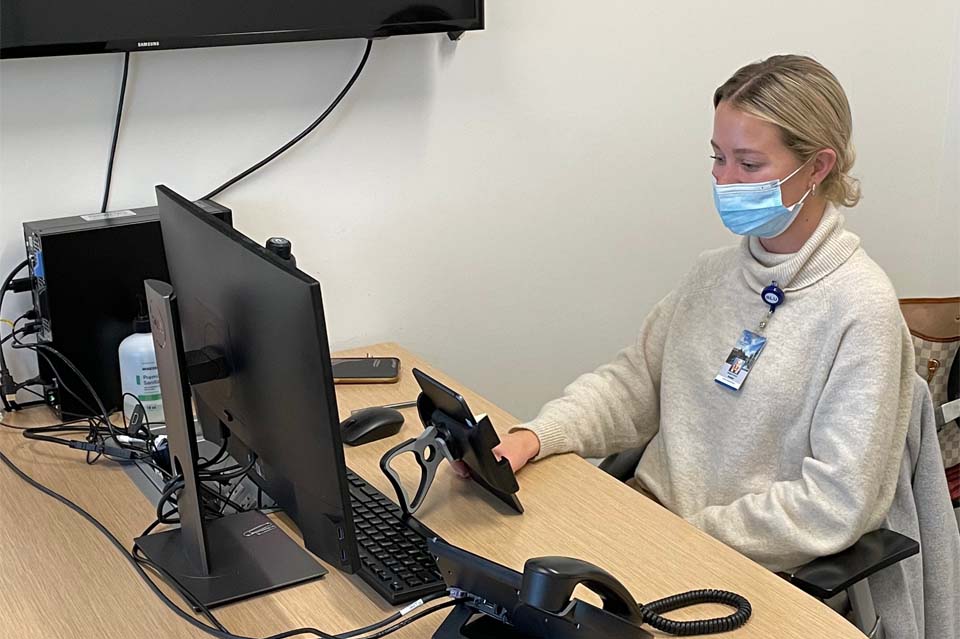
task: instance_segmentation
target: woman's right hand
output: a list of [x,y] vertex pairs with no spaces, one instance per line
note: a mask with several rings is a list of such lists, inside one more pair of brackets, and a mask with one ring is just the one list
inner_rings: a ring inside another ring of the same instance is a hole
[[[509,460],[512,469],[515,474],[540,452],[540,441],[537,435],[529,430],[521,429],[507,434],[501,439],[501,443],[492,450],[497,460],[504,458]],[[464,478],[469,478],[469,471],[461,461],[452,466],[457,475]]]

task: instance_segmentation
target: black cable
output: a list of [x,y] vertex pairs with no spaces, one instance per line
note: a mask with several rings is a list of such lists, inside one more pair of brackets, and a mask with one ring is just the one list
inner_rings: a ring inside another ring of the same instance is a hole
[[[23,432],[23,436],[27,439],[68,446],[69,446],[72,441],[47,435],[35,432],[35,429],[25,429]],[[86,432],[88,429],[76,429],[78,430],[71,431],[65,430],[56,432]]]
[[[44,351],[48,351],[60,358],[80,380],[97,403],[101,411],[101,416],[87,418],[89,430],[86,440],[89,446],[85,446],[74,440],[67,440],[40,434],[48,431],[44,429],[26,429],[23,434],[27,438],[58,444],[74,448],[81,448],[87,451],[86,460],[87,464],[93,464],[103,455],[115,461],[126,463],[132,461],[139,461],[149,465],[165,475],[169,475],[166,470],[153,463],[151,457],[152,439],[148,439],[146,450],[121,441],[99,397],[89,382],[72,363],[69,359],[55,349],[44,344],[23,344],[18,347],[32,350],[45,361],[58,380],[60,386],[93,414],[98,413],[63,381],[63,377]],[[112,447],[106,440],[107,435],[117,444]],[[98,422],[105,426],[106,433],[98,426]]]
[[[46,433],[87,432],[91,429],[71,425],[85,420],[76,420],[55,425],[25,429],[7,424],[2,425],[24,431],[23,435],[30,439],[66,445],[70,445],[71,441],[51,436]],[[158,524],[178,524],[180,519],[173,519],[176,509],[164,512],[163,507],[176,493],[184,488],[185,484],[182,477],[178,475],[169,481],[161,494],[157,507],[157,519],[140,536],[148,535]],[[180,589],[175,580],[160,566],[154,564],[148,560],[137,556],[138,549],[135,545],[133,552],[134,559],[161,574],[180,595],[197,610],[201,611],[218,630],[227,632],[209,609],[187,592]],[[387,618],[371,625],[337,636],[337,639],[349,639],[382,628],[400,620],[402,616],[399,612]],[[221,501],[222,505],[219,513],[205,508],[208,515],[221,516],[224,508],[229,505],[239,513],[243,508],[230,499],[233,491],[225,498],[204,485],[202,481],[198,484],[201,490]],[[453,602],[425,611],[373,636],[378,637],[385,636],[426,615],[454,604]],[[275,635],[269,639],[280,639],[306,633],[322,633],[316,629],[308,628]],[[231,476],[244,476],[255,463],[255,458],[251,458],[241,473],[231,473]],[[424,603],[446,596],[446,593],[439,593],[422,599]],[[93,418],[87,418],[91,428],[96,429],[96,424]],[[144,457],[133,461],[148,462]]]
[[[28,387],[29,386],[38,384],[35,381],[34,383],[28,384],[23,383],[19,384],[17,390],[26,392],[34,395],[42,399],[46,399],[44,395]],[[18,402],[22,409],[27,404],[22,404]],[[43,403],[47,403],[44,401],[37,404],[38,405]]]
[[143,537],[149,534],[158,526],[162,523],[158,518],[144,529],[144,530],[137,538]]
[[[179,519],[175,520],[169,518],[176,512],[176,508],[167,513],[162,512],[167,502],[175,503],[175,495],[185,487],[185,482],[181,474],[169,479],[160,495],[156,509],[156,519],[162,523],[167,524],[179,523]],[[225,497],[202,483],[209,480],[198,477],[198,489],[219,501],[224,507],[228,505],[238,512],[243,512],[243,507],[232,501],[229,495]],[[222,516],[222,510],[208,510],[207,513],[216,517]],[[205,505],[205,501],[201,499],[201,508]]]
[[[26,430],[38,433],[55,432],[89,432],[89,424],[92,418],[82,418],[45,426],[23,428]],[[82,428],[76,425],[82,422],[88,422],[88,427]]]
[[364,636],[360,639],[378,639],[389,635],[408,625],[413,623],[424,617],[444,609],[452,607],[458,604],[460,600],[451,600],[419,612],[394,625],[373,634]]
[[[226,497],[214,491],[204,484],[202,479],[198,484],[200,490],[233,508],[237,512],[243,512],[243,507],[229,499],[230,496]],[[219,511],[213,511],[212,514],[216,515],[220,515]]]
[[[5,383],[3,389],[0,389],[0,393],[3,397],[3,401],[4,409],[8,411],[15,410],[20,410],[22,407],[16,399],[16,393],[24,387],[24,384],[18,383],[9,375],[8,371],[4,371],[3,376]],[[20,343],[18,339],[18,334],[25,334],[35,327],[31,326],[26,326],[16,329],[16,325],[22,317],[14,322],[13,330],[8,334],[0,339],[0,352],[2,352],[3,346],[6,342],[13,340],[15,345]],[[33,392],[28,389],[28,392]]]
[[[23,436],[27,439],[62,445],[74,449],[87,451],[87,464],[93,464],[102,456],[119,463],[130,463],[138,461],[146,461],[139,455],[146,455],[146,452],[115,447],[105,443],[99,435],[92,437],[88,436],[85,440],[71,439],[66,439],[30,432],[31,428],[23,431]],[[83,432],[82,428],[63,432]],[[96,454],[92,459],[89,454]]]
[[[234,485],[232,489],[228,492],[226,496],[222,501],[220,511],[221,514],[224,514],[226,507],[235,493],[242,483],[244,478],[241,477]],[[240,509],[235,509],[236,512],[241,512],[243,508],[242,505]]]
[[152,458],[155,453],[159,452],[156,443],[157,437],[153,432],[152,428],[154,424],[166,423],[162,422],[151,423],[145,406],[138,396],[132,393],[124,392],[121,398],[121,416],[123,420],[124,430],[129,433],[129,427],[123,405],[124,399],[129,395],[139,406],[143,415],[143,422],[137,432],[131,435],[135,435],[142,431],[146,431],[146,437],[147,449],[151,456],[150,460],[142,460],[146,463],[161,473],[164,477],[172,477],[171,473],[157,464],[153,462]]
[[106,179],[101,209],[101,213],[106,212],[109,196],[112,178],[112,174],[121,123],[122,114],[127,81],[130,57],[130,52],[124,52],[124,58],[123,71],[115,124],[113,134],[111,148],[108,162]]
[[401,619],[402,617],[401,612],[397,612],[380,622],[346,633],[339,635],[344,639],[350,639],[369,632],[372,632]]
[[[212,613],[208,607],[207,607],[188,591],[180,587],[173,575],[160,565],[155,563],[145,556],[139,546],[134,544],[132,552],[134,556],[140,564],[148,567],[155,571],[159,577],[173,589],[195,609],[200,611],[216,629],[225,632],[230,632]],[[147,534],[153,528],[151,527],[143,534]],[[155,522],[155,525],[160,522]]]
[[256,463],[257,459],[256,455],[251,454],[248,463],[241,467],[236,467],[236,469],[217,469],[209,471],[201,471],[199,474],[206,479],[213,481],[226,481],[247,475],[252,470]]
[[[140,566],[136,565],[137,571],[159,597],[180,616],[213,636],[223,639],[250,639],[229,633],[216,618],[209,609],[187,592],[180,589],[173,577],[161,567],[148,560],[136,556],[139,549],[135,544],[133,554],[125,549],[116,538],[91,515],[69,500],[32,479],[17,467],[0,450],[0,459],[22,479],[39,490],[65,504],[90,522],[136,564],[144,564],[155,570],[191,605],[205,615],[215,628],[209,628],[190,617],[159,591]],[[349,639],[384,627],[402,618],[399,612],[383,620],[356,630],[334,636],[312,628],[303,628],[270,636],[264,639],[283,639],[304,634],[313,634],[324,639]],[[386,630],[362,639],[373,639],[385,636],[427,615],[455,604],[457,602],[448,602],[419,613]],[[141,533],[140,537],[148,535],[152,531],[174,512],[163,513]],[[33,430],[52,432],[56,429],[66,429],[67,423],[52,426],[42,427]],[[424,603],[446,596],[445,592],[422,598]],[[2,424],[12,428],[20,429],[20,427]],[[81,432],[86,429],[77,428],[76,431]],[[182,479],[178,481],[182,488]],[[221,633],[216,635],[215,629]]]
[[[56,378],[58,386],[68,393],[92,415],[96,415],[97,411],[90,406],[86,401],[71,388],[66,383],[63,376],[61,375],[52,361],[47,355],[30,344],[21,346],[18,348],[26,348],[33,351],[46,362],[51,371],[53,372]],[[91,421],[91,434],[93,434],[95,427]]]
[[156,511],[156,520],[160,523],[176,523],[169,520],[172,515],[177,512],[175,507],[172,511],[165,513],[163,512],[165,504],[176,491],[182,489],[184,483],[180,476],[169,481],[165,486],[158,500]]
[[[398,611],[386,619],[364,627],[338,635],[339,639],[351,639],[380,629],[402,619],[402,613]],[[420,601],[424,604],[428,603],[437,599],[448,597],[448,593],[446,591],[422,597]],[[442,606],[443,608],[455,605],[459,601],[452,601]],[[430,608],[429,612],[425,611],[428,614],[437,610]],[[396,630],[404,626],[397,626]],[[367,636],[362,639],[370,639]]]
[[208,460],[200,461],[198,458],[198,468],[205,469],[210,467],[220,462],[226,457],[228,444],[229,436],[223,436],[220,447],[215,455]]
[[141,429],[145,428],[148,434],[148,438],[152,438],[153,434],[151,428],[151,423],[149,419],[147,410],[142,401],[136,394],[128,392],[123,392],[121,398],[121,414],[124,426],[124,430],[129,434],[129,427],[127,422],[125,406],[123,406],[123,401],[128,397],[132,398],[139,406],[142,411],[144,423],[142,424]]
[[[87,451],[87,463],[93,463],[102,455],[119,462],[145,461],[149,455],[147,451],[132,449],[123,449],[109,445],[102,433],[91,418],[90,427],[86,429],[61,425],[23,429],[22,435],[27,439],[56,444]],[[86,432],[85,442],[75,439],[67,439],[53,436],[46,433],[79,433]],[[92,459],[88,455],[93,452],[97,453],[96,457]]]
[[32,326],[26,326],[14,330],[2,338],[0,338],[0,344],[6,343],[8,341],[17,339],[18,334],[24,333],[29,330],[35,327]]
[[[747,599],[735,593],[719,590],[696,590],[668,597],[645,604],[640,604],[644,622],[659,630],[678,636],[688,636],[728,632],[744,625],[752,615],[752,607]],[[663,613],[704,603],[715,603],[737,608],[736,612],[725,617],[688,621],[676,621],[661,616]]]
[[[81,382],[91,396],[95,401],[100,414],[96,419],[102,419],[103,424],[117,443],[120,448],[135,449],[137,448],[125,444],[117,438],[117,433],[114,426],[110,420],[110,416],[98,394],[88,380],[66,356],[56,349],[46,344],[39,343],[23,346],[39,353],[40,349],[56,356],[68,367]],[[62,376],[60,376],[60,381],[62,385]]]
[[[217,621],[208,608],[191,596],[188,600],[191,604],[198,603],[197,609],[204,611],[215,627],[207,626],[186,613],[167,597],[146,574],[141,563],[145,561],[148,567],[164,570],[148,560],[141,560],[123,546],[115,536],[94,517],[73,502],[36,481],[14,464],[0,450],[0,460],[22,479],[35,488],[59,501],[85,518],[103,534],[122,552],[140,576],[160,599],[179,616],[192,625],[219,639],[253,639],[230,633]],[[2,425],[23,431],[24,437],[70,446],[77,441],[58,438],[43,434],[49,432],[88,432],[88,441],[102,444],[102,434],[97,425],[98,419],[106,426],[109,433],[118,444],[122,444],[116,437],[109,415],[95,390],[70,360],[57,350],[45,344],[23,344],[23,348],[33,350],[44,358],[55,372],[55,368],[40,348],[61,359],[80,380],[97,403],[102,416],[84,418],[90,423],[88,429],[70,427],[67,422],[52,426],[24,429],[8,424]],[[198,485],[203,491],[240,512],[243,508],[204,485],[202,481],[217,481],[243,477],[255,466],[256,458],[252,456],[249,462],[244,466],[226,473],[219,472],[200,473]],[[162,505],[184,485],[182,477],[172,479],[162,495],[158,508],[158,520],[148,527],[147,532],[169,519],[173,512],[163,513]],[[388,635],[422,617],[457,603],[449,602],[419,613],[395,625],[362,639],[373,639]],[[302,628],[269,636],[263,639],[285,639],[299,635],[311,634],[322,639],[345,639],[344,635],[335,636],[313,628]],[[358,632],[388,625],[398,617],[394,615],[387,619],[352,633],[347,633],[346,637],[356,637]],[[94,461],[103,453],[101,449]],[[134,461],[147,461],[143,457]]]
[[110,431],[113,435],[113,426],[110,420],[110,415],[98,394],[86,377],[80,371],[67,357],[58,350],[46,344],[38,343],[38,344],[26,346],[32,350],[41,349],[55,356],[63,362],[74,374],[80,381],[94,400],[99,411],[99,415],[102,419],[104,424]]
[[[67,498],[38,482],[28,475],[12,462],[4,453],[0,450],[0,460],[20,478],[36,489],[62,503],[85,519],[110,541],[123,555],[156,596],[176,614],[193,626],[218,639],[255,639],[253,638],[222,631],[210,627],[188,614],[167,597],[149,577],[132,553],[97,519],[85,510]],[[323,639],[339,639],[338,637],[313,629],[302,629],[298,631],[290,631],[299,634],[312,634]],[[278,634],[263,639],[282,639],[296,635],[288,633]]]
[[[11,333],[0,340],[0,351],[2,351],[2,345],[12,339],[14,349],[22,348],[24,344],[21,339],[24,336],[36,333],[40,324],[39,320],[25,326],[18,328],[17,325],[28,317],[26,312],[14,321]],[[33,383],[38,383],[38,378],[33,378],[21,383],[14,382],[11,377],[14,387],[14,393]],[[15,400],[7,400],[14,410],[20,410],[26,407],[19,402]],[[26,391],[31,392],[41,397],[44,397],[27,388]]]
[[[154,571],[158,576],[161,579],[171,587],[195,609],[199,609],[197,606],[200,602],[187,591],[175,586],[175,582],[173,582],[165,576],[170,574],[158,564],[152,562],[145,558],[135,554],[138,562],[142,565]],[[208,620],[213,627],[220,631],[229,633],[229,630],[219,622],[215,616],[201,612]]]
[[311,124],[307,128],[286,144],[270,155],[201,198],[202,199],[210,199],[264,166],[271,161],[286,151],[310,133],[329,116],[351,89],[365,67],[372,48],[372,40],[367,40],[364,55],[349,81],[325,111]]
[[39,350],[39,344],[25,344],[21,343],[14,346],[17,349],[24,349],[33,351],[39,357],[43,359],[54,374],[58,386],[61,387],[79,403],[92,415],[97,415],[97,410],[95,409],[75,391],[68,386],[52,361],[47,355]]
[[[22,331],[17,331],[17,325],[22,321],[27,320],[31,311],[27,311],[16,319],[13,323],[13,333],[31,331],[29,334],[36,332],[41,324],[40,320],[35,320],[28,326],[23,327]],[[14,337],[14,341],[19,343],[19,338]]]
[[[25,259],[16,266],[7,276],[0,285],[0,311],[2,311],[3,301],[12,281],[20,271],[28,266],[29,260]],[[9,373],[3,351],[2,343],[0,343],[0,377],[8,377]],[[3,392],[0,392],[0,403],[5,411],[10,412],[12,408]]]
[[13,280],[20,271],[29,265],[29,259],[25,259],[17,265],[8,275],[0,286],[0,304],[1,306],[3,297],[9,288]]
[[[146,573],[137,557],[124,547],[118,539],[98,520],[88,512],[67,498],[38,482],[24,472],[0,450],[0,460],[20,478],[31,486],[62,503],[88,521],[116,547],[131,564],[139,576],[143,579],[154,594],[169,608],[181,618],[193,626],[218,639],[255,639],[208,626],[187,613],[166,596]],[[346,639],[345,635],[332,635],[313,628],[302,628],[272,635],[262,639],[285,639],[299,635],[311,634],[322,639]],[[421,612],[392,627],[362,639],[376,639],[391,633],[412,622],[427,615],[455,604],[454,600]],[[157,524],[152,524],[146,532],[150,531]]]
[[[41,400],[33,400],[26,402],[17,402],[17,405],[21,410],[37,406],[47,405],[48,403],[45,399]],[[42,396],[40,394],[35,392],[28,389],[19,389],[24,391],[30,392],[38,396]]]

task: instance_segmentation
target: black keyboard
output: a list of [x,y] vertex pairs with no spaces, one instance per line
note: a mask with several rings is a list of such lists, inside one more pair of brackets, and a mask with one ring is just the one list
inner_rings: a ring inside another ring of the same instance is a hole
[[404,519],[400,507],[352,471],[346,469],[361,566],[358,575],[391,604],[396,605],[415,600],[426,595],[442,591],[446,588],[434,558],[428,552],[426,538],[433,534],[412,517]]

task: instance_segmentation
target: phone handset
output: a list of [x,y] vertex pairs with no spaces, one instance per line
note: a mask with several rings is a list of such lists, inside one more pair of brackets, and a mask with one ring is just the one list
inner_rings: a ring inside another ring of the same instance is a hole
[[[606,571],[586,561],[565,557],[544,557],[527,560],[518,597],[526,607],[569,621],[594,619],[589,611],[597,609],[572,596],[576,586],[582,585],[597,594],[602,602],[602,611],[609,614],[607,637],[648,636],[630,632],[610,623],[616,620],[637,627],[648,624],[659,630],[675,635],[689,635],[727,632],[741,626],[750,618],[752,611],[749,601],[735,593],[719,590],[694,590],[643,604],[636,602],[623,584]],[[678,621],[664,617],[664,613],[705,603],[716,603],[735,608],[735,612],[725,617],[691,621]]]
[[588,562],[574,558],[553,556],[530,559],[525,563],[520,594],[520,601],[530,607],[553,614],[562,615],[574,603],[573,592],[578,585],[582,585],[600,596],[604,610],[637,625],[643,624],[642,611],[625,586],[605,570]]

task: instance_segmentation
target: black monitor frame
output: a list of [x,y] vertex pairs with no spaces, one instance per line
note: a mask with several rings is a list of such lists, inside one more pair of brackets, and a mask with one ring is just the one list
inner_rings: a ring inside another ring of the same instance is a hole
[[197,602],[210,608],[318,578],[328,571],[259,511],[241,512],[206,521],[203,512],[196,438],[193,423],[188,377],[200,370],[208,374],[214,367],[190,367],[191,355],[184,350],[175,292],[168,283],[148,279],[144,284],[163,400],[172,472],[184,483],[178,494],[177,509],[180,527],[138,537],[135,543],[151,562],[173,578],[182,590],[190,593],[195,608]]
[[380,23],[331,25],[320,28],[298,28],[279,30],[257,30],[249,32],[221,32],[189,36],[173,33],[156,33],[147,27],[137,37],[89,41],[63,41],[32,45],[6,46],[0,40],[0,59],[142,51],[304,41],[358,38],[381,38],[403,35],[434,33],[446,33],[455,40],[466,31],[484,29],[484,0],[475,0],[476,10],[474,16],[457,18],[439,15],[428,2],[419,7],[413,4]]
[[203,213],[197,206],[163,185],[156,188],[165,250],[173,286],[179,298],[179,314],[186,350],[219,354],[229,372],[225,378],[191,385],[205,435],[227,429],[231,439],[258,456],[252,475],[298,525],[307,548],[329,564],[351,574],[360,568],[332,372],[319,282],[224,223]]

